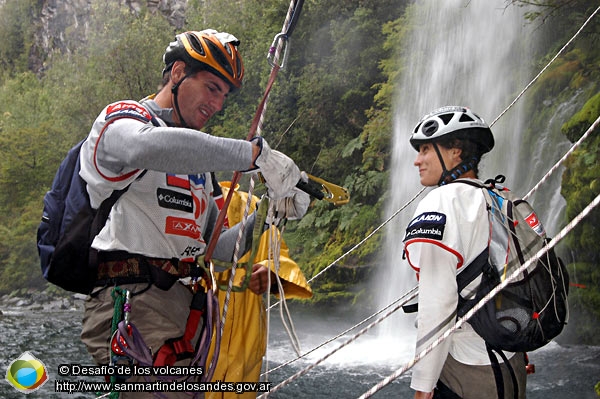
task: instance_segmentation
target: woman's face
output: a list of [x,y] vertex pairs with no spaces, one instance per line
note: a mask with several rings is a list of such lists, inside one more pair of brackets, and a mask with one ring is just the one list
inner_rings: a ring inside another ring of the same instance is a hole
[[[443,172],[443,168],[437,153],[434,148],[432,143],[424,143],[419,146],[419,152],[413,164],[418,167],[419,171],[420,181],[423,186],[436,186],[440,180]],[[438,148],[444,161],[444,164],[447,170],[450,170],[456,166],[461,162],[460,156],[461,150],[457,148],[448,148],[438,145]]]

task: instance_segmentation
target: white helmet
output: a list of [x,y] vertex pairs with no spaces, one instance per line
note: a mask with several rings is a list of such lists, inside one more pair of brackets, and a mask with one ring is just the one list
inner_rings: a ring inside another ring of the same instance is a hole
[[477,115],[468,108],[459,106],[447,106],[438,109],[424,116],[414,128],[410,138],[411,145],[418,151],[420,144],[434,141],[448,135],[461,139],[473,141],[479,144],[483,153],[489,152],[494,147],[494,139],[491,130],[484,120]]

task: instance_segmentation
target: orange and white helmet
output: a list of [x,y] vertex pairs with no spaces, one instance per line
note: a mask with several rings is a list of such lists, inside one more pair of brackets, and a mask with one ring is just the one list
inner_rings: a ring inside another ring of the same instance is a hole
[[232,89],[238,89],[241,87],[244,74],[244,70],[242,58],[237,49],[240,43],[236,37],[226,32],[220,32],[210,29],[199,31],[189,31],[177,35],[176,40],[170,43],[163,56],[163,60],[165,64],[165,68],[163,72],[170,69],[175,61],[180,60],[193,67],[198,67],[210,71],[225,80],[230,85]]

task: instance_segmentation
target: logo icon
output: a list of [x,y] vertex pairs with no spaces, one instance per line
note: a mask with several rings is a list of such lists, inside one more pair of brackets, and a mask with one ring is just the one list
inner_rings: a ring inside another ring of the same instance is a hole
[[48,379],[48,377],[45,366],[41,361],[28,352],[24,352],[20,357],[12,362],[9,366],[6,375],[6,380],[17,390],[26,394],[30,393],[40,388]]

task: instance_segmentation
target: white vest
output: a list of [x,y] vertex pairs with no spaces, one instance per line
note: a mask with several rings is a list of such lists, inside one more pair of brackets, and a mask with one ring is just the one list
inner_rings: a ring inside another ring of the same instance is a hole
[[115,190],[124,188],[131,184],[128,190],[113,207],[106,225],[94,240],[92,246],[99,251],[111,251],[120,250],[157,258],[176,258],[186,261],[191,261],[197,256],[203,254],[206,244],[204,235],[207,228],[207,217],[214,204],[212,198],[212,182],[209,174],[189,175],[176,175],[149,170],[138,180],[142,171],[134,169],[124,170],[117,174],[101,167],[96,157],[96,150],[104,128],[111,123],[111,129],[119,128],[118,120],[123,117],[138,120],[140,124],[150,123],[151,114],[138,103],[130,100],[108,105],[96,119],[87,140],[82,147],[80,155],[81,168],[80,175],[86,181],[91,204],[95,209]]

